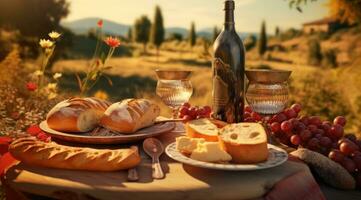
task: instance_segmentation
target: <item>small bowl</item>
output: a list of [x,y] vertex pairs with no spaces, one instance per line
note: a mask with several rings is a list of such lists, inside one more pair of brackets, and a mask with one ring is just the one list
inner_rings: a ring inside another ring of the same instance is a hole
[[189,79],[189,77],[192,72],[193,71],[181,70],[164,70],[156,69],[155,71],[158,78],[158,79],[167,80],[185,80]]
[[251,82],[263,83],[267,84],[280,83],[286,82],[289,78],[292,72],[293,71],[283,70],[271,70],[257,69],[255,70],[246,70],[246,73],[245,71],[248,80]]

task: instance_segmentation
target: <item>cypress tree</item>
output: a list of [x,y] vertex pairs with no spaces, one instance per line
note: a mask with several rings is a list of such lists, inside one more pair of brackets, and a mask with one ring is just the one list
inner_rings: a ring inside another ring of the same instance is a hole
[[129,42],[132,42],[133,40],[133,36],[132,33],[133,35],[132,31],[133,32],[131,27],[129,27],[127,37]]
[[148,17],[144,15],[135,21],[134,29],[134,37],[135,41],[143,44],[143,48],[145,54],[146,52],[146,46],[149,40],[150,31],[151,27],[151,22],[148,18]]
[[278,26],[276,26],[275,31],[275,36],[278,37],[280,33],[280,30]]
[[163,23],[163,18],[161,10],[159,6],[156,6],[155,11],[154,21],[152,25],[151,34],[151,42],[156,46],[157,54],[157,59],[158,61],[159,52],[159,48],[164,41],[165,33],[165,31]]
[[263,57],[264,54],[267,50],[267,38],[266,29],[266,25],[265,21],[263,21],[261,26],[261,30],[259,38],[258,47],[258,52],[261,57]]
[[190,46],[193,47],[195,45],[196,41],[196,37],[195,24],[196,23],[192,22],[191,25],[189,36],[189,38]]

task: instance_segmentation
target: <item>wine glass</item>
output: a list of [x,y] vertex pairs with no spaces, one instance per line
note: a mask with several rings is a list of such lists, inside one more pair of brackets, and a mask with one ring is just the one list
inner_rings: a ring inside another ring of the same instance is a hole
[[292,71],[280,70],[247,70],[246,73],[247,78],[249,81],[247,85],[246,94],[246,99],[248,103],[254,111],[264,116],[276,114],[280,112],[287,106],[288,100],[288,84],[287,82]]
[[[288,80],[291,74],[291,71],[281,70],[246,70],[246,74],[248,81],[246,92],[246,99],[248,103],[251,107],[253,111],[258,113],[264,116],[264,122],[265,126],[269,131],[269,128],[265,122],[272,115],[277,114],[283,111],[287,105],[288,101]],[[280,142],[274,137],[270,134],[268,134],[268,139],[269,143],[280,145],[282,146]]]
[[[191,71],[169,70],[160,70],[158,69],[155,71],[158,78],[156,93],[166,105],[172,109],[172,118],[177,120],[178,116],[178,111],[180,107],[183,103],[188,102],[193,92],[193,88],[191,82],[189,78]],[[175,128],[172,132],[184,132],[184,128],[181,123],[177,123]]]

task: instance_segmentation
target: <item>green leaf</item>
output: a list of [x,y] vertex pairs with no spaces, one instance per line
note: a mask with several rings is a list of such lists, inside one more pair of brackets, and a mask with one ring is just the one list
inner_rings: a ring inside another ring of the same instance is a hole
[[301,8],[298,6],[296,8],[301,14],[303,12]]
[[79,77],[78,73],[75,74],[77,80],[78,86],[81,92],[83,86],[80,76]]

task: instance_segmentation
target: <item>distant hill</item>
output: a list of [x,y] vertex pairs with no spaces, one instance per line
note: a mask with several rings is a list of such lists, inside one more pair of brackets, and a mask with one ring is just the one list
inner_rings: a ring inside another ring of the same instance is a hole
[[[90,29],[95,28],[97,23],[100,18],[83,18],[85,19],[81,19],[73,21],[67,22],[63,22],[62,25],[67,28],[68,28],[77,34],[86,34]],[[103,24],[104,22],[103,28],[104,32],[110,34],[126,36],[130,27],[132,26],[124,24],[119,23],[109,20],[103,19]],[[187,37],[188,35],[188,29],[180,27],[168,27],[170,28],[166,28],[166,34],[168,35],[172,33],[177,33],[183,35],[183,37]],[[213,28],[205,28],[198,31],[197,35],[202,37],[211,38],[213,34]],[[244,38],[250,34],[254,34],[254,33],[238,33],[242,39],[243,38]],[[259,34],[255,34],[257,36]]]

